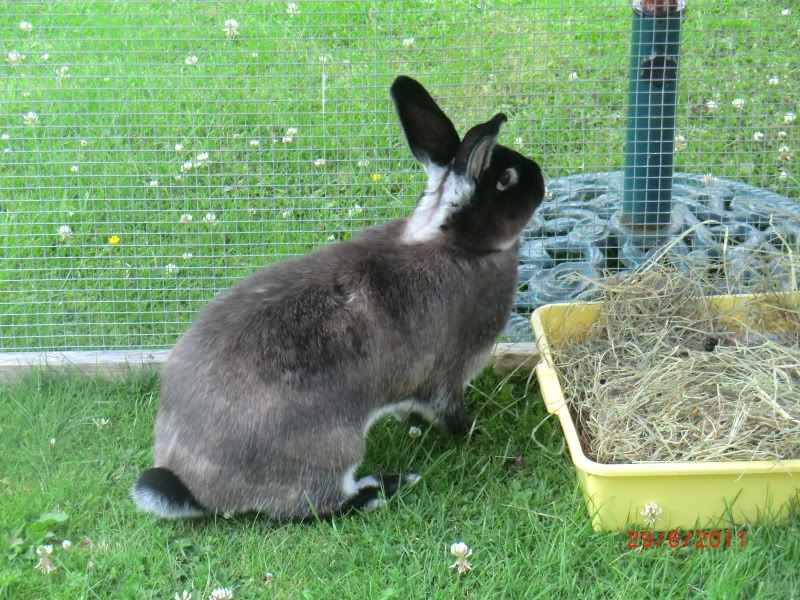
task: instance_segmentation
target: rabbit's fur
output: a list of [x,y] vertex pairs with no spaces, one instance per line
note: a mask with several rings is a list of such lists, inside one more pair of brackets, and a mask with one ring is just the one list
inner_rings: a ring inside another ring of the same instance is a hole
[[517,283],[517,236],[543,198],[544,186],[539,166],[516,152],[494,144],[504,114],[473,128],[461,142],[452,124],[420,84],[407,77],[397,77],[391,91],[411,149],[427,170],[429,181],[411,216],[364,230],[349,241],[326,245],[312,254],[267,266],[213,299],[173,349],[162,372],[161,401],[155,428],[155,468],[145,471],[132,489],[138,506],[165,518],[257,510],[277,519],[303,518],[374,505],[381,485],[387,495],[413,478],[388,475],[353,478],[364,455],[366,430],[382,415],[416,412],[452,434],[465,434],[472,424],[463,400],[464,387],[479,371],[511,311]]

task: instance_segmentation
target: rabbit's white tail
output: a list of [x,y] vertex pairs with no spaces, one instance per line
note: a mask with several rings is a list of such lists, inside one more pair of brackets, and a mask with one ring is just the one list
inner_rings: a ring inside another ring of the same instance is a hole
[[200,517],[206,515],[207,511],[199,504],[190,491],[178,477],[169,469],[162,467],[155,467],[142,472],[131,490],[132,499],[140,509],[168,519]]

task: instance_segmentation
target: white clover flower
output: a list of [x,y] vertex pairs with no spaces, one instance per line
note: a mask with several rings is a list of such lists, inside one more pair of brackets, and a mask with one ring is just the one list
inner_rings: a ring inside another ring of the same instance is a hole
[[353,208],[349,209],[348,208],[347,214],[349,217],[356,216],[360,215],[363,211],[363,207],[358,204],[356,204]]
[[789,176],[788,172],[784,170],[782,170],[778,175],[778,179],[783,181],[788,180]]
[[368,160],[360,160],[357,162],[357,166],[363,168],[365,168],[369,166],[369,164],[370,164]]
[[49,574],[56,570],[56,567],[50,559],[49,557],[42,557],[34,567],[39,570],[45,574]]
[[702,180],[705,186],[711,186],[715,184],[716,183],[716,179],[711,173],[703,175]]
[[66,65],[64,65],[57,69],[57,78],[60,79],[68,78],[70,76],[69,73],[70,67]]
[[1,140],[6,141],[10,139],[10,135],[7,133],[3,133],[0,137]]
[[183,590],[180,594],[176,592],[174,598],[174,600],[192,600],[192,593],[186,590]]
[[212,212],[208,212],[203,218],[204,222],[212,223],[217,221],[217,219],[216,215]]
[[42,53],[40,56],[40,60],[44,61],[48,61],[49,59],[49,54],[47,53]]
[[81,139],[79,143],[79,144],[81,147],[85,147],[88,145],[88,141],[84,139]]
[[415,46],[415,38],[413,37],[409,37],[402,40],[402,44],[404,48],[409,49]]
[[260,146],[260,141],[257,139],[252,139],[249,141],[249,145],[252,147],[256,148]]
[[257,51],[256,53],[255,51],[251,53],[251,58],[256,59],[257,59],[259,55]]
[[188,161],[182,164],[179,170],[183,173],[189,172],[194,166],[194,162]]
[[322,167],[326,165],[326,160],[322,158],[319,158],[314,160],[314,166],[318,167]]
[[644,506],[640,512],[641,516],[646,524],[651,525],[655,524],[660,518],[663,512],[661,508],[655,503],[649,503]]
[[7,52],[6,60],[10,66],[15,67],[19,65],[26,56],[14,50]]
[[164,268],[164,269],[167,274],[171,276],[175,276],[179,274],[179,267],[172,263],[168,263]]
[[154,180],[150,180],[148,185],[152,188],[155,188],[159,186],[159,181],[156,179],[152,179]]
[[288,127],[286,131],[286,134],[290,136],[292,136],[297,135],[298,131],[299,130],[295,127]]
[[764,133],[760,131],[755,131],[753,134],[753,141],[763,141],[765,137]]
[[233,591],[229,588],[218,588],[214,589],[209,597],[209,600],[231,600],[234,598]]
[[5,147],[3,150],[4,153],[10,153],[12,151],[10,147]]
[[51,448],[54,448],[56,445],[56,439],[54,438],[50,438],[49,443]]
[[785,17],[787,17],[791,15],[791,9],[789,8],[785,8],[781,11],[781,15]]
[[239,22],[235,19],[231,18],[225,20],[223,30],[225,34],[228,38],[233,38],[239,35]]
[[196,160],[199,162],[204,162],[208,160],[209,158],[209,153],[207,152],[203,152],[198,154],[197,153]]
[[60,241],[64,242],[69,239],[72,235],[72,228],[68,225],[63,225],[58,228],[58,233]]
[[709,112],[715,112],[717,108],[717,104],[715,100],[711,99],[707,100],[704,104],[705,109]]
[[451,545],[450,550],[451,554],[456,557],[456,561],[449,568],[455,568],[460,574],[464,574],[470,570],[473,567],[467,559],[472,555],[472,551],[464,542],[458,542]]
[[514,142],[515,146],[522,148],[523,146],[523,138],[519,136],[517,137],[515,137]]
[[292,212],[291,209],[286,209],[288,210],[284,210],[281,212],[281,216],[283,219],[287,219],[291,216]]
[[94,417],[96,418],[92,418],[92,422],[98,429],[102,429],[110,424],[110,420],[106,418],[100,418]]
[[197,56],[195,55],[189,55],[184,59],[184,63],[189,66],[193,66],[197,64],[199,60]]
[[183,149],[183,144],[179,143],[176,143],[174,147],[175,151],[178,152],[182,151]]
[[778,148],[778,159],[782,161],[790,161],[792,158],[791,150],[789,146],[783,145]]
[[768,79],[768,84],[773,86],[777,85],[781,82],[780,81],[779,77],[775,75],[771,75]]
[[180,216],[180,222],[185,224],[186,223],[191,223],[193,218],[191,214],[185,213]]
[[186,261],[188,261],[192,259],[193,258],[193,254],[187,252],[182,255],[182,259]]
[[777,132],[777,137],[780,139],[785,139],[788,135],[787,131],[781,130]]
[[62,541],[62,548],[65,550],[70,550],[72,546],[72,542],[70,540],[66,540],[66,539]]
[[422,433],[421,429],[419,427],[415,426],[411,426],[408,431],[408,435],[413,439],[415,439],[421,437]]
[[795,113],[791,112],[787,112],[784,116],[783,120],[785,124],[792,124],[796,121],[796,117]]
[[23,123],[28,126],[32,126],[39,123],[39,118],[38,114],[33,111],[30,111],[23,116]]
[[264,581],[264,586],[268,586],[272,584],[274,580],[274,576],[272,572],[268,572],[265,574]]
[[731,103],[734,109],[737,110],[741,110],[743,109],[745,104],[745,100],[742,98],[735,98]]
[[79,171],[79,166],[77,165],[72,165],[70,168],[70,172],[74,173],[78,173]]
[[579,77],[577,72],[575,71],[571,71],[568,75],[568,81],[573,82],[573,81],[577,81]]
[[336,238],[334,234],[330,234],[327,238],[327,241],[335,241],[336,239]]
[[329,61],[329,57],[325,55],[320,55],[319,58],[319,62],[323,64],[327,63]]
[[36,550],[36,555],[40,557],[46,557],[52,555],[53,551],[53,545],[39,545]]
[[681,151],[686,149],[687,145],[685,136],[679,134],[674,136],[674,147],[675,151]]
[[290,16],[296,16],[302,13],[300,11],[297,3],[291,2],[287,3],[286,14]]
[[293,137],[289,135],[284,135],[283,137],[282,135],[281,142],[284,144],[288,144],[292,142],[293,141]]
[[31,23],[27,21],[23,21],[19,23],[19,29],[27,32],[32,31],[33,27],[32,23]]

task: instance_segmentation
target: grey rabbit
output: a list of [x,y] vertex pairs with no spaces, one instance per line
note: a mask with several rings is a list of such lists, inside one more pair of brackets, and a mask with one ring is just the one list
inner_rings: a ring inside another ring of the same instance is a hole
[[133,501],[142,509],[168,519],[256,511],[276,520],[301,520],[374,507],[418,476],[382,473],[354,478],[365,452],[365,436],[371,425],[383,415],[416,413],[454,435],[463,435],[473,426],[464,401],[465,386],[481,370],[512,309],[517,284],[518,236],[544,197],[544,181],[538,164],[495,141],[507,116],[500,114],[471,128],[461,141],[455,127],[420,83],[402,75],[391,85],[391,94],[410,149],[427,173],[427,184],[410,216],[366,229],[348,241],[327,244],[311,254],[266,266],[214,298],[173,348],[162,370],[160,406],[155,425],[155,468],[144,470],[132,488]]

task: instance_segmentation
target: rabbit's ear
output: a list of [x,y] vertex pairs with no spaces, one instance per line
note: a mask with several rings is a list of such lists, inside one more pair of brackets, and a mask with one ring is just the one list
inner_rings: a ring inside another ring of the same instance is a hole
[[486,122],[473,127],[467,132],[456,153],[453,164],[453,169],[456,173],[476,181],[491,161],[491,157],[501,125],[507,121],[506,114],[499,113]]
[[391,86],[391,95],[411,150],[418,161],[428,170],[428,166],[432,163],[440,167],[449,165],[459,148],[460,141],[457,131],[452,123],[421,84],[408,76],[398,76]]

